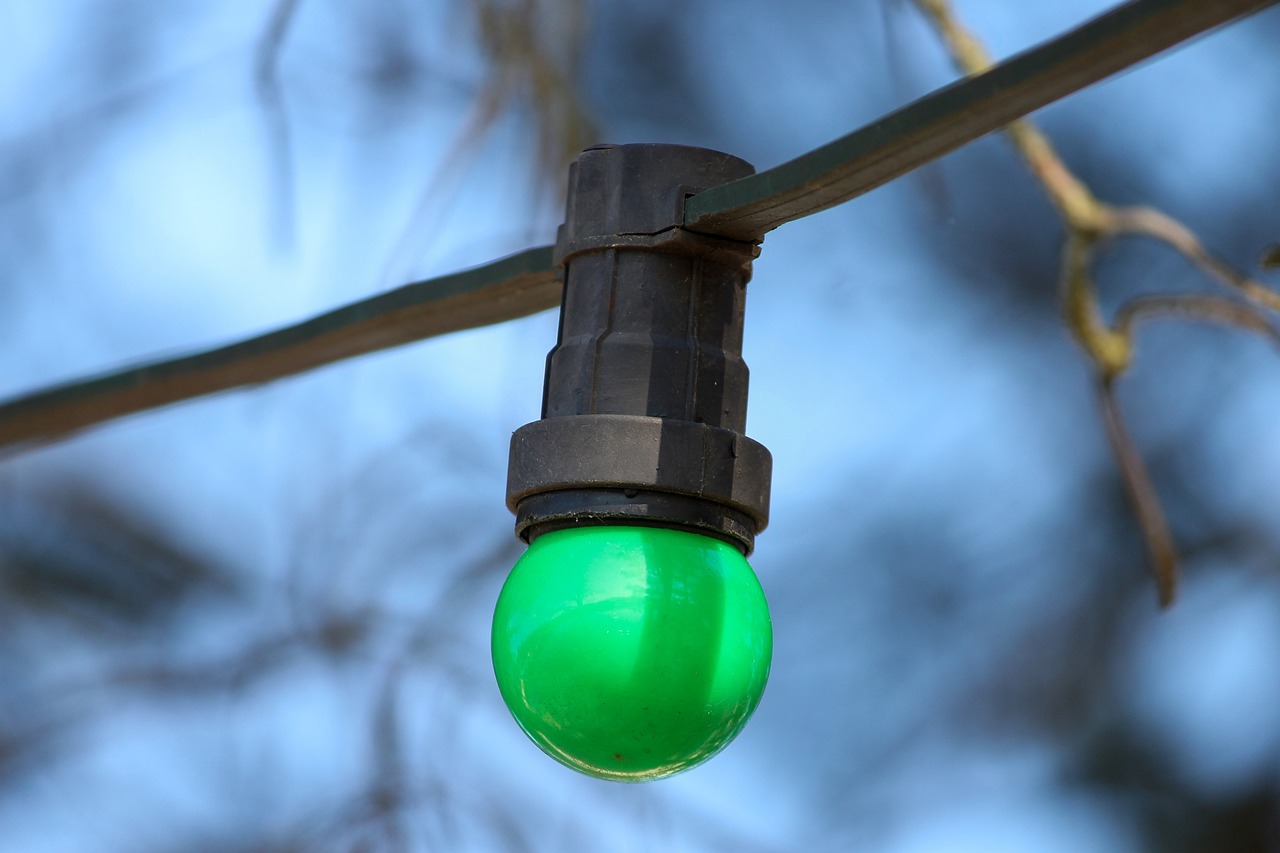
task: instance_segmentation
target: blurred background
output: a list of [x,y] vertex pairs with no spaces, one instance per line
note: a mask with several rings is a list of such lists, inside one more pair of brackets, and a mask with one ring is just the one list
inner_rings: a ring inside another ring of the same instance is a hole
[[[1180,321],[1147,325],[1119,396],[1185,558],[1180,602],[1160,614],[1137,528],[1104,440],[1089,369],[1061,325],[1055,292],[1062,229],[1043,194],[1002,139],[993,136],[858,200],[769,234],[749,289],[745,354],[753,372],[748,431],[775,454],[773,517],[751,560],[771,601],[776,643],[771,682],[754,720],[720,758],[670,781],[630,787],[583,778],[544,757],[513,724],[494,686],[487,644],[493,601],[520,548],[503,502],[509,433],[539,415],[543,358],[555,340],[555,313],[429,341],[264,386],[144,414],[0,462],[0,851],[796,851],[1204,851],[1280,851],[1280,358],[1263,338]],[[229,342],[387,289],[555,239],[568,157],[591,142],[677,142],[727,150],[765,169],[834,138],[955,77],[935,36],[906,1],[612,0],[264,0],[252,3],[0,1],[0,398],[123,364]],[[1036,114],[1072,168],[1106,201],[1153,204],[1188,223],[1222,258],[1249,272],[1280,233],[1280,13],[1273,9]],[[959,0],[958,13],[1003,58],[1108,8],[1106,0],[1036,3]],[[1108,308],[1140,292],[1204,292],[1212,285],[1178,256],[1151,242],[1124,242],[1107,254],[1099,282]]]

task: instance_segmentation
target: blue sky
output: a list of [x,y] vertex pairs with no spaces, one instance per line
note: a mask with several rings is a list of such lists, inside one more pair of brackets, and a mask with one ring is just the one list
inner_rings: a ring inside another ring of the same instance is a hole
[[[1147,813],[1081,769],[1091,739],[1121,731],[1195,803],[1271,789],[1280,770],[1280,588],[1276,584],[1280,382],[1274,352],[1241,334],[1174,324],[1150,328],[1120,395],[1188,555],[1182,602],[1157,616],[1140,546],[1108,457],[1085,365],[1058,321],[1053,292],[1061,226],[1008,147],[992,137],[851,203],[769,234],[749,288],[745,356],[753,372],[748,431],[775,455],[772,517],[752,559],[773,607],[776,647],[771,684],[754,721],[720,758],[672,781],[632,788],[580,778],[543,757],[511,723],[488,670],[488,619],[506,566],[520,553],[503,500],[509,433],[539,413],[544,355],[555,341],[554,312],[409,346],[293,379],[129,419],[0,464],[0,502],[15,507],[62,483],[89,484],[227,570],[237,595],[184,609],[166,634],[99,648],[35,624],[5,649],[26,654],[14,694],[85,714],[72,743],[20,783],[0,785],[0,848],[43,851],[176,849],[185,839],[303,838],[315,850],[393,842],[345,814],[381,767],[368,739],[389,694],[408,792],[401,830],[409,849],[507,849],[520,836],[534,849],[1024,851],[1153,849]],[[279,60],[286,149],[253,81],[253,50],[270,5],[0,3],[0,220],[6,272],[0,309],[0,396],[136,360],[230,341],[385,289],[553,240],[560,200],[533,176],[529,112],[504,112],[459,171],[436,180],[485,72],[465,5],[388,2],[358,8],[304,0]],[[955,77],[930,33],[907,4],[729,3],[701,0],[642,9],[594,3],[583,91],[607,141],[671,141],[725,149],[766,168],[829,140]],[[1274,9],[1042,111],[1036,117],[1102,198],[1162,206],[1243,269],[1280,233],[1274,127],[1280,84]],[[124,694],[99,682],[119,664],[163,659],[185,667],[342,614],[375,614],[351,655],[299,653],[244,689],[182,698]],[[1102,2],[1038,4],[967,0],[958,11],[1002,57],[1106,9]],[[1101,269],[1107,308],[1137,291],[1208,289],[1183,260],[1148,244],[1118,246]],[[410,50],[411,85],[385,92],[376,83],[389,49]]]

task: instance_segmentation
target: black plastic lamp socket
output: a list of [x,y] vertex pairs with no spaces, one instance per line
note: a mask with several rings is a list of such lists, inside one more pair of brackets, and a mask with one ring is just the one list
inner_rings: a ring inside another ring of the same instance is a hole
[[750,554],[756,534],[767,524],[771,461],[767,448],[745,436],[749,372],[741,356],[745,292],[758,245],[693,233],[681,227],[684,199],[692,193],[755,173],[748,163],[725,153],[675,145],[625,145],[588,148],[571,167],[566,219],[556,245],[565,278],[559,337],[547,360],[542,419],[518,429],[512,440],[506,503],[517,515],[517,533],[528,542],[551,530],[590,524],[650,524],[716,536]]

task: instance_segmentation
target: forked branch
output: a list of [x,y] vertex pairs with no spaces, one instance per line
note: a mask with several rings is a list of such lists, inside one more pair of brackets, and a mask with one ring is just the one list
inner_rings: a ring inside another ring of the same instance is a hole
[[[1103,425],[1146,545],[1161,604],[1168,607],[1176,596],[1178,554],[1156,491],[1140,455],[1131,438],[1114,395],[1114,385],[1132,363],[1137,321],[1172,316],[1222,323],[1259,333],[1280,344],[1280,334],[1263,310],[1280,311],[1280,293],[1238,271],[1207,250],[1191,229],[1162,211],[1146,206],[1119,207],[1102,202],[1068,169],[1047,137],[1027,118],[1009,124],[1005,132],[1062,217],[1067,233],[1061,264],[1061,293],[1064,321],[1093,364],[1098,377]],[[1113,322],[1108,323],[1099,306],[1093,269],[1098,247],[1109,240],[1134,236],[1152,237],[1181,254],[1217,282],[1238,294],[1241,300],[1207,295],[1160,295],[1135,298],[1120,307]],[[913,0],[941,37],[958,68],[967,75],[978,76],[992,66],[991,58],[977,38],[960,23],[948,0]],[[1271,255],[1264,252],[1262,266],[1269,266]],[[1275,249],[1276,263],[1280,265],[1280,247]]]

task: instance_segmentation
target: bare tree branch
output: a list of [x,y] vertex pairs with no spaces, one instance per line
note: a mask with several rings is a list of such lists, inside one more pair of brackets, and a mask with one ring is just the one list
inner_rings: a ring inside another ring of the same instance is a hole
[[[1112,394],[1114,383],[1128,368],[1133,359],[1133,328],[1137,320],[1150,316],[1178,314],[1235,325],[1276,339],[1276,330],[1262,315],[1247,305],[1212,297],[1162,296],[1136,300],[1123,308],[1112,325],[1107,323],[1100,308],[1093,273],[1097,245],[1114,238],[1139,235],[1156,238],[1188,258],[1218,282],[1238,291],[1250,302],[1280,312],[1280,294],[1242,274],[1206,250],[1194,233],[1167,214],[1147,206],[1119,207],[1102,202],[1067,167],[1048,138],[1028,119],[1019,119],[1004,129],[1016,150],[1056,207],[1067,229],[1060,274],[1063,315],[1068,329],[1093,363],[1100,383],[1104,426],[1147,546],[1162,606],[1171,603],[1175,597],[1177,557],[1158,498]],[[948,0],[913,0],[941,37],[959,70],[971,76],[983,75],[994,65],[984,46],[958,19]]]

